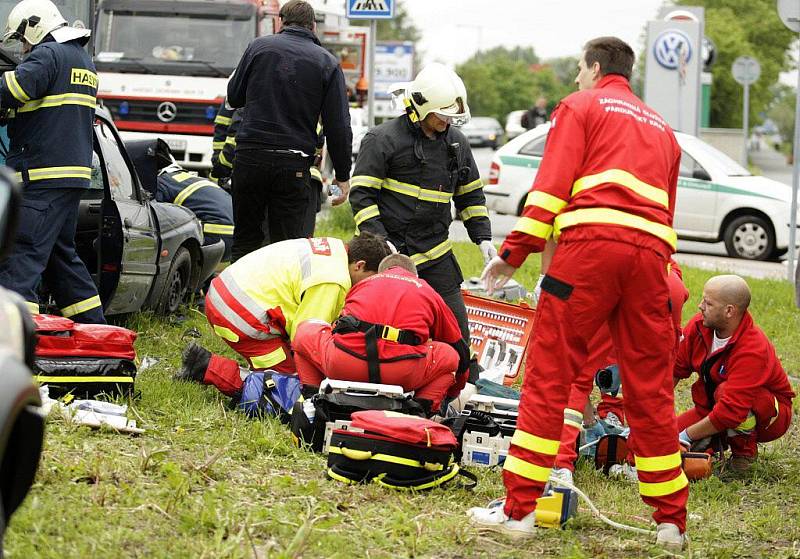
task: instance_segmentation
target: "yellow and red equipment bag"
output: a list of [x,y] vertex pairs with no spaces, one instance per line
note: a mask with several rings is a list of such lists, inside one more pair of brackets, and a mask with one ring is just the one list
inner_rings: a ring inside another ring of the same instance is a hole
[[67,318],[52,315],[40,314],[33,317],[36,328],[37,340],[34,363],[34,374],[38,382],[49,386],[51,396],[55,397],[69,393],[79,397],[94,397],[102,393],[130,395],[133,391],[136,370],[134,342],[137,336],[136,332],[118,326],[77,323]]
[[389,411],[370,410],[353,413],[351,427],[347,430],[337,429],[333,431],[329,449],[327,474],[329,478],[351,484],[373,482],[386,487],[403,490],[423,490],[439,486],[451,480],[460,474],[468,478],[470,489],[477,483],[475,476],[461,469],[453,456],[458,444],[453,432],[446,426],[427,419]]

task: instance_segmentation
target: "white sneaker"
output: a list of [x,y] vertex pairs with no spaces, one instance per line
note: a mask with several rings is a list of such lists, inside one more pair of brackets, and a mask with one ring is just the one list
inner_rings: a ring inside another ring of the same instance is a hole
[[670,550],[679,551],[683,549],[688,539],[685,533],[682,534],[677,526],[671,523],[661,523],[657,525],[657,531],[656,544]]
[[625,478],[632,482],[638,482],[638,474],[636,468],[628,464],[615,464],[610,467],[609,472],[609,477],[618,477]]
[[553,468],[551,472],[551,476],[556,478],[567,482],[572,485],[573,483],[573,473],[570,469],[566,468]]
[[508,517],[504,512],[502,506],[497,506],[496,501],[491,503],[488,508],[476,507],[470,508],[467,513],[471,523],[483,531],[490,531],[500,533],[515,539],[520,539],[533,536],[535,532],[535,511],[530,513],[520,520],[514,520]]

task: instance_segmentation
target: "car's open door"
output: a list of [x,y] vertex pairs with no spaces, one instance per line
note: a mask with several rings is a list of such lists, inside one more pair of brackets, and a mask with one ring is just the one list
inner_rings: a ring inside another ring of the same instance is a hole
[[157,260],[160,247],[156,228],[148,205],[135,178],[130,163],[123,153],[122,143],[112,126],[99,116],[95,124],[95,136],[103,174],[105,193],[102,205],[102,230],[100,248],[100,279],[101,294],[108,298],[103,301],[106,314],[120,314],[139,310],[147,298],[157,272]]

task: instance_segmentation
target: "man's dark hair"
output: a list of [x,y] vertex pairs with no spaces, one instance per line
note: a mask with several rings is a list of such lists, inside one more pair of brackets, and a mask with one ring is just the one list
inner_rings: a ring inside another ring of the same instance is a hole
[[303,0],[289,0],[280,10],[279,15],[283,26],[295,25],[306,28],[310,30],[314,30],[315,14],[313,7],[307,2]]
[[365,262],[365,267],[367,271],[377,272],[381,261],[392,252],[382,237],[366,232],[361,232],[348,243],[348,263],[351,264],[360,260]]
[[601,75],[618,74],[630,80],[635,56],[633,51],[630,46],[619,38],[607,36],[593,39],[586,43],[584,47],[584,61],[587,67],[591,67],[595,62],[599,63]]

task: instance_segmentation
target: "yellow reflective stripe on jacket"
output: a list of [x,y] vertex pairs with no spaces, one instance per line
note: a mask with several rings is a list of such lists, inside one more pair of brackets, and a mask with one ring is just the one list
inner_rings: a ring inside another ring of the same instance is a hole
[[483,182],[480,178],[465,185],[459,185],[456,189],[455,195],[458,196],[471,192],[480,188],[483,186]]
[[530,451],[553,456],[557,455],[560,444],[559,440],[546,439],[517,429],[512,437],[511,444]]
[[225,141],[215,141],[213,142],[212,143],[212,149],[216,151],[219,150],[223,149]]
[[[51,167],[28,169],[28,176],[30,181],[64,178],[74,178],[91,179],[91,168],[79,166],[61,166],[57,167]],[[17,180],[22,180],[22,173],[18,172],[14,174]]]
[[221,235],[233,235],[234,231],[234,226],[230,225],[210,223],[203,223],[203,231],[206,233]]
[[452,244],[450,240],[447,240],[425,252],[412,255],[411,258],[415,265],[419,265],[425,262],[436,260],[449,252],[452,248]]
[[231,145],[236,146],[236,141],[235,136],[227,136],[224,142],[225,145]]
[[358,175],[351,178],[351,188],[362,187],[373,188],[380,189],[383,183],[383,179],[375,177],[362,175]]
[[94,109],[96,106],[96,100],[94,96],[90,95],[75,93],[67,93],[65,94],[45,96],[45,97],[27,102],[22,106],[16,109],[18,113],[31,112],[43,108],[56,107],[66,105],[76,105],[85,106]]
[[134,383],[134,379],[132,377],[124,376],[63,376],[37,375],[35,377],[38,382],[43,384],[48,383],[58,384],[69,383]]
[[454,195],[450,192],[422,188],[416,185],[410,184],[387,178],[383,181],[382,188],[405,195],[425,201],[440,203],[449,203]]
[[217,325],[213,325],[213,329],[216,334],[222,338],[233,343],[239,342],[240,338],[237,334],[228,328],[223,326]]
[[583,421],[583,414],[581,411],[565,408],[564,413],[563,411],[564,417],[563,423],[579,429],[583,429],[582,423]]
[[503,468],[504,470],[515,474],[530,480],[546,483],[550,477],[551,468],[528,463],[523,460],[509,454],[505,460]]
[[34,315],[38,315],[39,313],[39,304],[35,302],[26,301],[25,304],[29,312]]
[[751,412],[749,412],[747,418],[740,424],[734,429],[737,431],[751,431],[755,429],[757,422],[755,415]]
[[645,472],[654,472],[663,471],[675,468],[680,467],[682,462],[680,452],[673,453],[675,454],[651,457],[642,457],[634,454],[636,468],[640,471]]
[[553,226],[543,222],[527,217],[521,217],[517,222],[513,230],[514,231],[520,232],[547,240],[550,238],[553,232]]
[[219,186],[212,182],[208,180],[202,179],[181,190],[179,194],[175,197],[174,204],[179,205],[183,205],[187,198],[191,196],[195,192],[200,189],[204,187],[212,187],[219,188]]
[[650,221],[640,216],[608,208],[584,208],[558,215],[555,219],[555,234],[556,240],[563,229],[576,225],[589,223],[618,225],[644,231],[666,242],[675,250],[677,245],[677,236],[674,230],[669,226]]
[[184,171],[180,171],[182,172],[175,173],[171,175],[174,180],[181,183],[186,181],[190,179],[197,178],[197,175]]
[[652,201],[669,209],[669,204],[668,193],[662,188],[653,186],[642,181],[630,173],[621,169],[610,169],[597,174],[584,176],[574,182],[571,194],[573,196],[585,190],[607,183],[613,183],[624,187],[647,199]]
[[527,196],[525,206],[535,206],[558,215],[568,202],[548,193],[541,191],[532,191]]
[[355,214],[354,219],[355,223],[357,226],[366,221],[373,218],[380,216],[380,212],[378,206],[374,204],[364,208]]
[[659,497],[673,494],[679,491],[688,485],[688,480],[684,472],[681,470],[679,475],[675,478],[666,482],[651,483],[639,481],[639,489],[640,495],[648,497]]
[[26,103],[30,100],[30,96],[25,92],[18,82],[14,71],[12,70],[4,73],[4,79],[9,91],[16,99],[22,103]]
[[229,126],[232,122],[232,118],[220,115],[217,115],[214,120],[214,123],[217,124],[225,126]]
[[251,357],[249,358],[253,367],[257,369],[267,369],[285,360],[287,358],[283,347],[279,347],[275,350],[263,355]]
[[320,182],[322,182],[322,176],[320,170],[316,167],[311,166],[310,171],[310,176]]
[[220,152],[219,155],[219,162],[223,165],[229,168],[232,168],[232,164],[227,158],[224,154],[224,152]]
[[479,217],[488,217],[488,209],[484,206],[469,206],[460,212],[460,216],[463,221],[467,221],[472,218]]
[[99,295],[96,295],[61,309],[62,316],[66,318],[94,309],[101,306],[101,301]]

